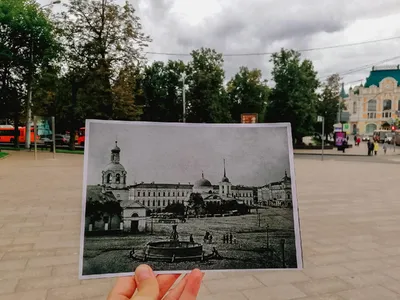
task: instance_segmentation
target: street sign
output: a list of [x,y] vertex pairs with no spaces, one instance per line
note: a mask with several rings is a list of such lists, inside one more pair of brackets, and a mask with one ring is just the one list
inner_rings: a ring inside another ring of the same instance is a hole
[[350,133],[350,124],[349,123],[345,123],[344,125],[343,123],[343,131],[347,133]]
[[243,113],[245,114],[241,114],[241,123],[257,123],[258,121],[258,114],[256,113]]
[[323,122],[324,117],[320,116],[317,116],[317,122]]
[[334,128],[334,132],[342,132],[342,125],[341,123],[337,123],[333,125]]

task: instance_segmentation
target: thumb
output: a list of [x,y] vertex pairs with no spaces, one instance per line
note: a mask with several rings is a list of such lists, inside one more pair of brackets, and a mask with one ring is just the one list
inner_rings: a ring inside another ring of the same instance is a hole
[[139,265],[135,271],[135,278],[137,285],[138,289],[138,293],[131,300],[157,300],[159,295],[159,287],[158,282],[155,275],[150,267],[146,265]]

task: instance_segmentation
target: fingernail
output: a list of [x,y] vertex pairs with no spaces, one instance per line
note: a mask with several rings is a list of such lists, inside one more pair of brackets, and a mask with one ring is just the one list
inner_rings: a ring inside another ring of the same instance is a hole
[[149,266],[145,265],[142,265],[138,266],[135,272],[135,276],[139,282],[154,277],[154,274],[152,270]]

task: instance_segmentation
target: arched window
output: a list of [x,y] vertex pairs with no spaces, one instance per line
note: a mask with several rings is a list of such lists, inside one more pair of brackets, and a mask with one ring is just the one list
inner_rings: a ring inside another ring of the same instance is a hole
[[136,217],[136,218],[140,216],[136,213],[133,213],[131,217]]
[[120,183],[120,174],[116,174],[116,183]]
[[383,111],[390,110],[392,109],[392,101],[388,99],[387,99],[383,101]]
[[374,99],[372,99],[368,101],[368,117],[369,119],[373,119],[376,118],[376,113],[377,101]]
[[111,183],[112,179],[112,174],[107,174],[107,183]]
[[353,103],[353,114],[357,113],[357,104],[355,100]]
[[385,118],[391,118],[392,102],[391,100],[387,99],[386,98],[383,102],[383,110],[382,108],[383,112],[382,117]]
[[377,125],[372,123],[368,124],[366,126],[366,132],[367,134],[371,134],[377,129]]

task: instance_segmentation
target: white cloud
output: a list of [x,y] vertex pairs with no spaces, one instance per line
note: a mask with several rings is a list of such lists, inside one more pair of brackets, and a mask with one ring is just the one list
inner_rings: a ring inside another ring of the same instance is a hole
[[[148,51],[160,52],[189,53],[193,49],[204,46],[214,48],[218,51],[225,53],[269,52],[278,50],[282,47],[297,49],[311,48],[361,42],[371,40],[400,36],[400,7],[397,0],[374,1],[370,0],[350,0],[346,1],[328,0],[323,1],[307,0],[283,0],[277,1],[265,0],[130,0],[136,7],[146,32],[154,39]],[[303,53],[303,57],[312,59],[320,77],[324,78],[333,73],[340,73],[397,56],[400,43],[400,39],[383,42]],[[260,68],[266,78],[270,78],[271,65],[269,61],[269,55],[263,56],[225,57],[225,67],[228,79],[243,65]],[[371,67],[342,76],[345,83],[367,78]],[[150,60],[182,59],[186,61],[190,57],[182,56],[148,55]],[[387,64],[399,64],[400,59],[389,62]],[[42,5],[50,1],[39,0]],[[124,0],[116,0],[123,4]]]

